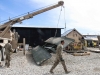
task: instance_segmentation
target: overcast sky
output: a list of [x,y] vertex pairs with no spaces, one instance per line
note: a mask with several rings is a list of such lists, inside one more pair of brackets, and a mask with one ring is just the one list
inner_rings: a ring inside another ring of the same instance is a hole
[[[66,25],[66,30],[67,30],[75,28],[82,34],[100,34],[100,28],[99,30],[100,24],[100,0],[63,0],[64,2],[65,11]],[[0,21],[2,21],[8,19],[9,17],[11,18],[28,12],[34,10],[38,9],[42,7],[57,3],[60,0],[0,0]],[[62,7],[58,7],[58,8],[53,9],[49,11],[45,12],[35,16],[31,19],[25,20],[21,25],[17,24],[15,24],[20,26],[22,25],[36,27],[40,26],[45,27],[57,27],[58,20],[61,8]],[[61,12],[61,17],[59,22],[58,27],[64,28],[65,27],[64,12],[64,7]],[[65,30],[62,30],[62,34],[64,31]],[[2,24],[1,22],[0,24]]]

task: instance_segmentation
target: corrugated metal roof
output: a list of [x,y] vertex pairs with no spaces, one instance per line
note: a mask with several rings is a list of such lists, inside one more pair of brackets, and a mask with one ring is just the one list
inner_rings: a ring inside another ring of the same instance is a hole
[[22,25],[18,26],[20,25],[14,25],[11,27],[15,27],[26,28],[55,28],[59,29],[63,29],[65,28],[57,27],[49,27],[37,26],[25,25],[24,26]]
[[73,32],[73,29],[69,29],[71,30],[68,30],[61,35],[61,36],[65,36],[71,32],[72,30]]
[[98,40],[97,36],[96,35],[94,36],[88,36],[90,35],[84,37],[85,40]]
[[61,36],[65,36],[69,34],[71,32],[75,30],[76,32],[82,36],[84,36],[82,34],[78,32],[75,28],[68,30],[61,35]]

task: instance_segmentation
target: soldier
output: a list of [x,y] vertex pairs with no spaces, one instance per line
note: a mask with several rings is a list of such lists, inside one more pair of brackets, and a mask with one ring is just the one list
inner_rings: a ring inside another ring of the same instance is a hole
[[0,44],[1,56],[1,61],[4,61],[3,49],[1,45]]
[[59,64],[60,61],[64,69],[66,74],[70,72],[68,71],[67,70],[64,59],[62,57],[61,53],[63,49],[64,41],[63,39],[61,42],[62,43],[57,46],[56,54],[56,58],[55,62],[50,70],[50,73],[53,73],[53,69]]
[[2,57],[3,53],[2,55],[2,46],[0,45],[1,57],[0,63],[0,67],[2,67],[1,61],[3,60]]
[[6,65],[8,69],[10,65],[10,52],[13,52],[12,47],[11,43],[10,45],[11,41],[9,39],[8,42],[5,46],[5,50],[6,58],[5,67]]

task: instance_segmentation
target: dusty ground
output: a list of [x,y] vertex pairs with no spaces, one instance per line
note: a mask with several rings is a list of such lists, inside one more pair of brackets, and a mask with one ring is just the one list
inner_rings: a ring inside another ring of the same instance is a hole
[[[56,55],[52,54],[52,58],[51,58],[45,62],[44,62],[42,66],[37,66],[34,62],[32,58],[32,56],[28,51],[27,54],[24,56],[22,51],[18,51],[20,52],[14,53],[11,55],[12,59],[11,60],[11,64],[10,68],[2,67],[0,69],[0,75],[51,75],[53,74],[48,73],[50,72],[49,71],[52,66],[54,62],[55,56]],[[91,52],[91,54],[86,56],[75,56],[65,53],[64,52],[64,57],[66,64],[67,67],[69,71],[72,71],[68,74],[67,75],[100,75],[100,53],[95,53]],[[64,72],[64,71],[61,64],[60,64],[55,68],[54,73],[53,75],[61,75],[66,75]],[[2,63],[4,63],[3,61]]]

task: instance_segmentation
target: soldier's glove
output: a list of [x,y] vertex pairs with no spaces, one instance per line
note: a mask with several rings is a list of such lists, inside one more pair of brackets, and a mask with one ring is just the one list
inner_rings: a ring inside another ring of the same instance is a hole
[[59,59],[62,61],[64,61],[64,59],[62,58]]

